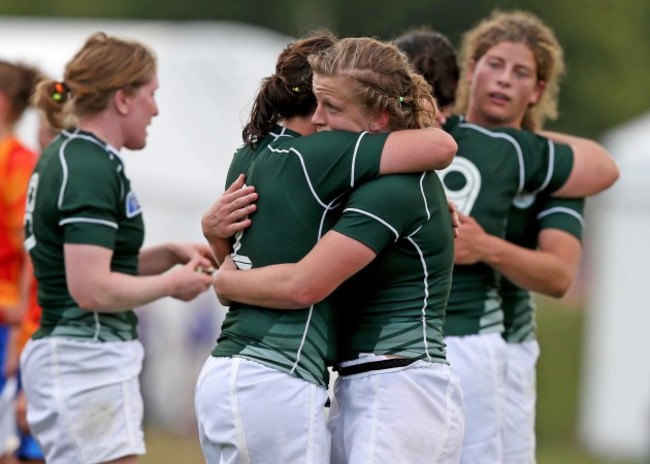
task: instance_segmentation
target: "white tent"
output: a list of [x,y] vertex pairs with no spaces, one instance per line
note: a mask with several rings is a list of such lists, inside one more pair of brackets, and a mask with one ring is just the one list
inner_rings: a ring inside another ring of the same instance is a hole
[[[157,94],[160,113],[150,127],[147,147],[143,151],[123,153],[126,169],[143,208],[146,227],[146,245],[175,240],[203,240],[200,228],[201,215],[224,189],[225,177],[234,150],[241,142],[241,131],[261,79],[273,72],[277,56],[287,42],[287,38],[271,31],[235,23],[205,22],[178,23],[164,22],[45,20],[2,18],[0,22],[0,59],[19,60],[38,66],[52,78],[61,80],[64,66],[91,33],[98,31],[141,41],[151,46],[158,55],[160,88]],[[174,427],[192,427],[195,423],[193,413],[193,389],[198,370],[213,346],[223,313],[212,292],[188,304],[165,298],[141,311],[141,332],[147,351],[143,383],[150,418]],[[36,148],[36,113],[27,114],[19,132],[25,141]]]
[[650,458],[650,301],[646,292],[650,285],[650,112],[638,118],[609,132],[603,142],[617,160],[621,171],[621,178],[613,187],[594,201],[593,240],[588,244],[590,284],[583,367],[580,424],[581,439],[591,451],[604,456],[636,458]]

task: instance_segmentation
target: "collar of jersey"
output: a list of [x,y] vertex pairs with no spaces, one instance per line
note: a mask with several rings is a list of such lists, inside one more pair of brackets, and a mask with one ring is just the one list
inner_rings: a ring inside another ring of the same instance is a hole
[[118,150],[114,147],[108,143],[96,136],[94,133],[76,128],[72,128],[70,129],[65,129],[61,132],[65,135],[70,138],[75,138],[79,137],[86,138],[90,138],[106,150],[107,154],[112,155],[116,157],[121,161],[122,161]]

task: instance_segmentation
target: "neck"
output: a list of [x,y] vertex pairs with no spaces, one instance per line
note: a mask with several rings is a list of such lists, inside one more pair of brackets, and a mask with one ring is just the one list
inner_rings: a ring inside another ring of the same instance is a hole
[[465,115],[465,120],[470,123],[489,128],[513,128],[518,130],[522,128],[522,120],[508,120],[488,117],[478,111],[472,110],[472,106],[470,105]]
[[119,151],[123,145],[120,128],[115,118],[106,111],[97,114],[83,117],[79,119],[79,129],[92,133],[96,136]]
[[280,121],[281,125],[302,135],[308,135],[315,132],[315,126],[311,122],[311,116],[298,116],[290,118]]

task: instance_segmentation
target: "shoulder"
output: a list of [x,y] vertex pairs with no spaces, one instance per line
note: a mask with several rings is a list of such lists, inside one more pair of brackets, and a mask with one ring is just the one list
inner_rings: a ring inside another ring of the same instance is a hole
[[358,186],[351,195],[351,199],[356,201],[379,206],[386,208],[394,208],[403,209],[405,205],[414,206],[419,200],[421,203],[423,196],[424,184],[428,173],[415,173],[413,174],[399,174],[385,175],[364,183]]

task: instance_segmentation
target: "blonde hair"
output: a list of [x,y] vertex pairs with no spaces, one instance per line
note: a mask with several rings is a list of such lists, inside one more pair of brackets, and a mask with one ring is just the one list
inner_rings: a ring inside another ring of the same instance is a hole
[[43,110],[50,124],[57,129],[65,127],[69,123],[70,118],[99,113],[106,108],[109,100],[114,91],[121,89],[131,93],[151,81],[156,69],[156,56],[150,48],[141,43],[109,36],[102,32],[97,32],[89,37],[83,46],[65,67],[63,83],[49,79],[44,80],[37,87],[34,99],[34,105]]
[[315,73],[329,76],[340,75],[350,77],[353,83],[352,91],[358,102],[370,113],[376,113],[385,109],[389,116],[389,130],[426,127],[433,125],[435,104],[431,92],[431,88],[424,78],[414,71],[406,55],[393,44],[383,42],[370,38],[346,38],[339,41],[332,47],[320,53],[310,56],[309,61]]
[[461,75],[455,111],[459,113],[465,113],[469,107],[470,91],[467,75],[470,62],[475,63],[494,46],[505,41],[522,44],[528,47],[533,54],[537,68],[537,81],[545,81],[545,87],[538,102],[527,109],[522,122],[522,128],[534,131],[541,129],[546,119],[557,119],[558,109],[559,81],[565,70],[563,51],[553,31],[537,17],[529,12],[519,11],[503,12],[494,10],[491,15],[465,34],[463,38],[460,54]]

